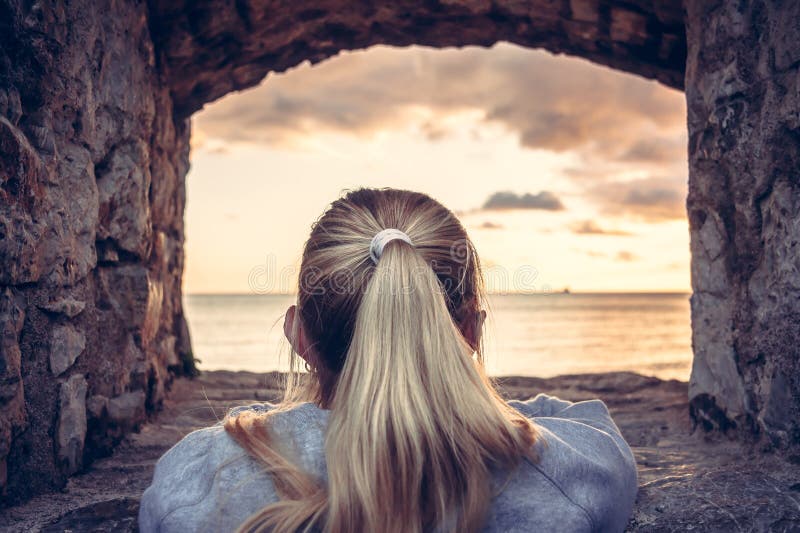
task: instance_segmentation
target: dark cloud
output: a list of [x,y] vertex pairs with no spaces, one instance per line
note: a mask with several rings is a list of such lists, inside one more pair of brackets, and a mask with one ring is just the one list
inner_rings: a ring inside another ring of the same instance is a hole
[[631,233],[626,231],[614,229],[607,229],[602,227],[593,220],[584,220],[571,226],[573,233],[584,235],[604,235],[627,236],[633,235]]
[[595,183],[601,181],[613,181],[615,172],[607,166],[601,165],[588,165],[566,167],[561,171],[568,177],[577,182]]
[[638,259],[636,255],[628,251],[622,250],[617,253],[615,257],[616,261],[629,262],[634,261]]
[[576,150],[587,156],[634,161],[686,156],[679,148],[685,136],[685,102],[682,93],[632,75],[623,74],[585,61],[501,42],[490,49],[475,46],[441,49],[422,47],[394,48],[380,45],[365,51],[346,52],[312,67],[305,63],[283,74],[269,76],[261,86],[217,102],[195,117],[195,126],[209,136],[228,140],[290,144],[297,138],[319,131],[335,131],[365,137],[381,130],[394,129],[424,117],[423,133],[434,140],[447,134],[442,118],[460,111],[478,111],[486,122],[498,123],[517,134],[522,146],[558,151]]
[[449,133],[448,129],[432,121],[425,121],[421,126],[422,131],[425,136],[427,140],[435,142],[447,137]]
[[686,178],[674,178],[652,177],[628,181],[620,181],[608,183],[593,187],[588,191],[590,198],[602,205],[606,214],[631,216],[650,222],[685,219],[686,215],[685,200],[687,192]]
[[643,163],[667,164],[676,162],[685,163],[687,159],[687,148],[683,138],[677,138],[651,137],[640,139],[628,147],[626,151],[617,158],[620,161]]
[[654,188],[650,189],[638,188],[631,188],[627,193],[621,202],[627,205],[641,207],[656,207],[676,204],[681,200],[681,196],[678,191],[666,188]]
[[482,208],[489,210],[522,209],[527,209],[548,210],[552,211],[563,210],[564,206],[558,197],[550,191],[542,191],[536,194],[526,193],[521,195],[508,191],[501,191],[493,194],[487,199]]
[[229,155],[230,151],[229,147],[225,145],[220,145],[216,146],[207,148],[207,152],[211,154],[220,155]]
[[502,229],[505,227],[501,224],[490,221],[484,221],[483,223],[478,226],[478,228],[483,229],[488,229],[493,230],[498,229]]

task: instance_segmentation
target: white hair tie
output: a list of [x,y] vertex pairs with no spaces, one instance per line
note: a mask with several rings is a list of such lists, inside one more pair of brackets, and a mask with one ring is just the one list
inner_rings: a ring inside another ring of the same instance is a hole
[[370,246],[370,256],[373,262],[377,264],[387,243],[393,240],[398,239],[402,240],[413,246],[413,243],[408,235],[399,229],[389,228],[380,231],[373,237]]

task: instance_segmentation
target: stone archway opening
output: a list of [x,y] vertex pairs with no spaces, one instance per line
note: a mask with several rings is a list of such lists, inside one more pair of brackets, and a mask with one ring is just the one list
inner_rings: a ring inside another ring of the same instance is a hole
[[[500,42],[489,48],[374,47],[339,54],[314,66],[302,64],[245,92],[228,94],[192,116],[192,167],[187,177],[185,304],[194,352],[204,368],[261,372],[286,368],[280,320],[296,289],[297,259],[311,223],[341,190],[357,186],[390,186],[425,191],[457,211],[480,251],[490,293],[487,340],[489,373],[499,376],[535,374],[540,377],[583,372],[631,370],[668,379],[688,380],[691,361],[688,293],[689,250],[686,213],[686,147],[684,95],[652,81],[577,59]],[[645,295],[587,296],[580,301],[587,314],[568,332],[555,327],[565,287],[573,293],[670,292],[677,294]],[[508,294],[553,295],[551,301],[527,299],[540,313],[523,318],[513,314],[520,299]]]
[[702,426],[762,439],[768,446],[791,447],[800,443],[800,340],[797,249],[799,209],[797,171],[800,166],[798,66],[800,62],[800,3],[721,3],[663,0],[651,2],[472,0],[409,1],[377,6],[370,3],[323,1],[316,3],[240,1],[153,2],[120,2],[103,9],[88,1],[65,6],[0,4],[0,390],[0,485],[12,502],[60,485],[159,406],[172,377],[185,372],[192,353],[181,305],[184,230],[183,219],[191,114],[223,94],[255,85],[270,71],[282,71],[307,59],[315,63],[342,50],[378,45],[488,46],[500,40],[575,55],[686,91],[689,138],[690,189],[687,204],[691,235],[694,368],[690,390],[692,414]]

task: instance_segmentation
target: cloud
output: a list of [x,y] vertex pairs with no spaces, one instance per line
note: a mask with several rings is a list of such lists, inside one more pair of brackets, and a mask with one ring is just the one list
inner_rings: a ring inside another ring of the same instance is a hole
[[450,131],[444,126],[435,122],[436,121],[427,120],[421,124],[421,129],[426,139],[433,142],[441,140],[447,137]]
[[587,192],[590,199],[601,205],[606,214],[618,216],[623,215],[631,216],[649,222],[686,219],[685,199],[687,192],[686,178],[649,177],[640,179],[607,183],[590,188]]
[[683,138],[669,137],[651,137],[638,140],[627,148],[617,159],[620,161],[644,163],[667,164],[678,161],[685,162],[687,158],[687,148]]
[[203,147],[208,153],[218,155],[227,155],[230,153],[230,149],[228,145],[224,144],[214,145],[216,146]]
[[536,194],[526,193],[521,195],[508,191],[501,191],[493,194],[487,199],[482,208],[486,210],[529,209],[548,210],[552,211],[563,210],[564,206],[558,197],[550,191],[542,191]]
[[606,252],[595,250],[583,250],[577,249],[575,250],[593,258],[602,258],[613,259],[620,262],[631,262],[636,261],[640,258],[635,254],[626,250],[621,250],[612,256]]
[[632,235],[632,233],[626,231],[615,229],[606,229],[600,226],[594,220],[585,220],[572,225],[572,233],[584,235],[605,235],[628,236]]
[[[464,123],[451,117],[467,112],[478,121],[465,133],[479,139],[487,130],[480,125],[499,125],[516,137],[522,147],[565,153],[571,156],[570,166],[559,171],[579,187],[584,199],[598,206],[600,215],[629,216],[650,222],[685,218],[686,180],[659,177],[665,175],[685,175],[687,164],[687,143],[684,94],[657,83],[578,59],[501,42],[488,49],[476,46],[439,49],[417,46],[401,48],[378,45],[366,50],[343,52],[312,67],[306,62],[282,74],[270,74],[261,86],[223,98],[193,117],[193,146],[209,150],[214,143],[262,143],[274,147],[307,146],[308,137],[332,132],[367,139],[383,131],[412,128],[431,143],[445,139]],[[558,197],[526,199],[496,198],[493,208],[564,209]]]
[[608,255],[604,252],[593,250],[582,250],[582,252],[591,257],[597,258],[606,257]]
[[622,250],[617,253],[615,258],[617,261],[628,262],[634,261],[638,259],[636,255],[628,251]]
[[676,159],[685,163],[685,102],[683,94],[654,82],[574,58],[500,42],[489,49],[476,46],[441,49],[417,46],[402,48],[376,46],[364,51],[345,52],[311,67],[307,62],[282,74],[271,74],[261,86],[236,95],[228,96],[195,116],[195,128],[205,135],[232,141],[264,142],[276,145],[291,145],[299,139],[325,130],[366,137],[381,131],[405,127],[423,117],[422,133],[431,139],[440,139],[447,134],[443,118],[462,111],[477,111],[483,122],[500,124],[516,135],[524,147],[562,152],[575,149],[586,159],[601,158],[626,162]]
[[502,229],[505,227],[501,224],[490,221],[484,221],[483,223],[478,226],[477,227],[481,229],[488,229],[493,230],[498,229]]

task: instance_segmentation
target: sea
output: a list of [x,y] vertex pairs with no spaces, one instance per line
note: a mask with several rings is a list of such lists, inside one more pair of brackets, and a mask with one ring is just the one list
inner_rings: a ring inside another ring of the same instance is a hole
[[[692,361],[689,295],[680,293],[540,293],[536,294],[490,294],[484,341],[487,372],[493,376],[529,376],[548,377],[567,374],[619,371],[632,371],[661,378],[688,381]],[[199,369],[212,370],[222,369],[262,372],[288,369],[288,344],[283,337],[283,314],[296,299],[295,295],[186,295],[185,305],[195,356],[200,360]]]

